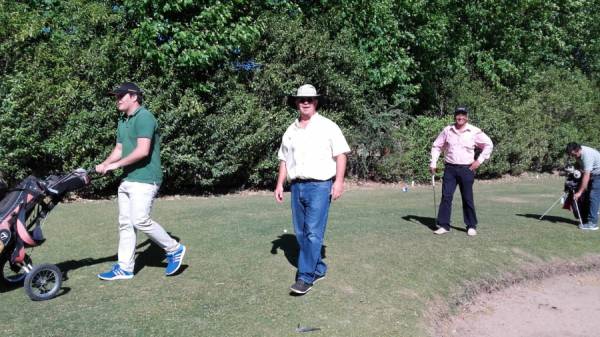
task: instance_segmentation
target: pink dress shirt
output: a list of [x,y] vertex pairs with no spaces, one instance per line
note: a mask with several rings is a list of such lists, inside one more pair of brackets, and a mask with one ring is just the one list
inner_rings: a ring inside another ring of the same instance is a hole
[[433,143],[431,151],[431,160],[430,167],[435,168],[438,159],[442,150],[445,154],[444,159],[446,163],[461,165],[469,165],[474,161],[475,147],[480,148],[482,151],[477,159],[480,163],[489,158],[493,148],[493,144],[490,138],[480,129],[468,123],[461,132],[456,129],[454,124],[445,127]]

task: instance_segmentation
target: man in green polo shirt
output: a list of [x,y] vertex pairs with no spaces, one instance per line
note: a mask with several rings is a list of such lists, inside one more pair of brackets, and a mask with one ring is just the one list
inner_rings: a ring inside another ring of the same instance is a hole
[[160,136],[156,119],[148,110],[141,106],[143,98],[141,89],[133,83],[125,82],[110,93],[116,97],[117,108],[122,114],[118,123],[116,144],[110,155],[100,164],[96,165],[96,172],[103,174],[123,167],[123,179],[118,189],[119,221],[119,231],[118,262],[108,271],[97,275],[100,279],[107,280],[129,279],[133,278],[135,250],[136,246],[136,229],[144,232],[149,238],[166,251],[167,265],[165,272],[167,276],[175,274],[179,270],[186,250],[185,246],[179,243],[168,234],[161,225],[154,221],[150,217],[153,202],[162,180],[162,172],[160,158]]

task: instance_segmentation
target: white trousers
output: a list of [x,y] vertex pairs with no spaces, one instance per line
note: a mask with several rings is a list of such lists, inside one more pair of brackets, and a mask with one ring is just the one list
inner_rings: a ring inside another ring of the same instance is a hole
[[159,187],[158,185],[135,182],[123,181],[118,188],[119,222],[119,231],[118,262],[121,269],[126,271],[133,272],[134,268],[136,244],[136,236],[137,230],[144,232],[148,237],[167,252],[175,251],[180,244],[168,234],[161,225],[150,218],[153,202]]

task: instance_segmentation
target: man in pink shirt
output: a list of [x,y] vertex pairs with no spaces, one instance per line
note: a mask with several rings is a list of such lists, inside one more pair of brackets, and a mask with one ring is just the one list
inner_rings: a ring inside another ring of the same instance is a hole
[[[450,221],[453,195],[458,184],[461,194],[463,205],[463,216],[468,236],[476,236],[477,219],[473,197],[473,186],[476,169],[480,166],[483,161],[489,158],[493,148],[493,144],[490,138],[480,129],[468,123],[468,111],[466,107],[457,107],[454,113],[455,123],[444,128],[432,145],[431,154],[430,172],[435,175],[437,160],[443,151],[445,164],[442,188],[442,195],[437,220],[438,227],[433,233],[438,234],[444,234],[450,232]],[[479,156],[475,159],[475,148],[481,149]]]

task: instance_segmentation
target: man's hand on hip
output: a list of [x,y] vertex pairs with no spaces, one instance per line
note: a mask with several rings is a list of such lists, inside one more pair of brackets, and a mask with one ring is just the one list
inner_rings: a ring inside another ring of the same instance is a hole
[[479,161],[475,160],[469,167],[470,170],[474,172],[481,164]]

